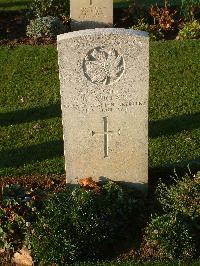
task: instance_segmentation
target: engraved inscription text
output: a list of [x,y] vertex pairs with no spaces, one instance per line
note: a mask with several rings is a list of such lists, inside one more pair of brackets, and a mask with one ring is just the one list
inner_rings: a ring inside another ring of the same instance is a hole
[[80,12],[79,19],[90,19],[101,18],[105,17],[103,10],[103,8],[99,7],[92,6],[92,5],[91,3],[89,7],[84,7],[80,9]]

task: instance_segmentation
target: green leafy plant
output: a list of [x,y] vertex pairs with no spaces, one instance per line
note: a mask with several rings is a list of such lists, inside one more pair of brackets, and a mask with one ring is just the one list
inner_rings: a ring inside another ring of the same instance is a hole
[[63,188],[63,180],[59,180],[58,184],[52,180],[45,177],[41,178],[27,177],[22,178],[21,176],[18,180],[15,176],[15,178],[4,178],[4,181],[0,180],[1,195],[0,204],[0,247],[1,251],[0,258],[0,262],[3,266],[8,264],[4,264],[5,256],[9,261],[9,257],[11,259],[14,252],[21,249],[25,242],[27,231],[32,223],[36,220],[37,215],[37,211],[42,208],[44,199],[45,199],[50,191],[55,191],[60,189],[59,186]]
[[193,20],[193,21],[186,23],[182,29],[180,30],[178,35],[180,39],[196,39],[200,38],[200,22],[196,20]]
[[187,222],[183,217],[177,215],[169,214],[165,214],[155,218],[151,220],[146,229],[146,234],[144,240],[144,244],[142,248],[142,256],[146,258],[163,259],[186,259],[193,258],[196,254],[196,249],[193,237],[193,233],[192,229]]
[[137,24],[132,26],[131,29],[135,30],[139,30],[148,32],[149,34],[150,39],[155,40],[159,40],[164,38],[164,35],[160,29],[154,25],[150,25],[146,22],[145,21],[144,19],[139,19],[137,22]]
[[175,179],[174,184],[169,187],[162,183],[159,184],[157,191],[157,198],[163,213],[159,216],[157,216],[151,220],[146,229],[142,251],[144,257],[148,257],[174,259],[187,259],[196,257],[199,253],[200,243],[199,239],[200,233],[200,172],[196,176],[186,176],[181,179]]
[[[41,195],[39,191],[32,191],[17,184],[8,184],[3,187],[3,192],[2,199],[0,203],[0,248],[5,249],[10,249],[17,250],[23,245],[26,233],[27,228],[31,222],[35,219],[35,213],[38,201]],[[37,199],[34,197],[37,193]]]
[[157,189],[157,197],[162,209],[165,213],[178,213],[193,220],[197,219],[197,221],[200,217],[200,173],[199,171],[196,175],[192,176],[187,175],[182,178],[175,178],[174,180],[174,184],[170,186],[166,186],[164,183],[160,182]]
[[43,17],[32,20],[31,20],[29,25],[27,26],[26,35],[29,37],[37,38],[42,37],[52,37],[65,32],[65,28],[63,24],[58,18],[49,16],[47,17]]
[[148,31],[149,29],[149,25],[145,20],[143,17],[142,19],[138,19],[137,23],[130,28],[134,30]]
[[193,20],[198,16],[200,15],[200,0],[182,0],[182,4],[181,7],[182,13],[186,20]]
[[[164,3],[164,7],[158,7],[157,5],[153,6],[152,5],[149,11],[148,9],[148,12],[153,19],[153,24],[151,24],[146,18],[145,20],[143,15],[143,17],[138,17],[138,18],[133,16],[134,20],[134,24],[131,28],[135,30],[141,30],[149,32],[149,35],[152,40],[159,40],[164,38],[166,34],[167,34],[171,31],[172,31],[176,30],[177,26],[177,22],[175,18],[175,16],[177,12],[176,10],[172,10],[169,6],[169,1],[165,0]],[[145,17],[147,18],[148,17],[146,13]]]
[[65,19],[69,17],[69,0],[34,0],[31,5],[30,7],[30,11],[31,11],[33,17],[42,17],[51,16],[58,17],[63,20],[67,20]]
[[136,230],[141,222],[142,201],[136,197],[128,195],[123,188],[112,182],[103,185],[100,191],[82,188],[77,188],[73,190],[68,190],[51,196],[47,201],[44,211],[40,212],[38,220],[31,231],[29,237],[29,241],[35,260],[44,263],[61,263],[58,265],[65,265],[70,262],[78,260],[85,260],[101,258],[106,252],[111,250],[113,243],[123,235],[125,229],[133,227],[128,223],[134,224]]

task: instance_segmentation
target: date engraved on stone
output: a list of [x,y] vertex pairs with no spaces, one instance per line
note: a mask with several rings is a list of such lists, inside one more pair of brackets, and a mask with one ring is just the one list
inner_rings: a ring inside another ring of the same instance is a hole
[[84,19],[99,18],[104,17],[104,15],[103,8],[98,7],[94,7],[92,6],[90,7],[84,7],[80,9],[80,13],[79,17],[80,19]]
[[86,78],[91,82],[95,84],[100,84],[109,85],[115,82],[119,81],[123,74],[125,69],[125,65],[124,58],[114,49],[107,49],[103,47],[97,47],[91,50],[90,50],[86,56],[83,61],[83,71]]

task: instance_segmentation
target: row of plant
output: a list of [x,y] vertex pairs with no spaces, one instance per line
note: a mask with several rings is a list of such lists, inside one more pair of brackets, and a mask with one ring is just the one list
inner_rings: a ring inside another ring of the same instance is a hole
[[[128,10],[128,17],[127,15],[129,25],[132,29],[148,31],[150,33],[150,37],[155,40],[162,39],[173,38],[177,37],[181,39],[196,39],[200,37],[200,24],[199,20],[200,16],[200,0],[182,0],[181,8],[170,6],[170,1],[164,0],[163,7],[153,6],[144,8],[132,3]],[[39,0],[34,0],[30,8],[28,15],[28,24],[26,33],[28,37],[38,38],[39,37],[51,37],[65,32],[69,30],[69,1],[57,0],[47,0],[43,1]]]
[[195,175],[188,175],[180,179],[175,178],[170,186],[160,182],[156,192],[157,198],[154,204],[149,204],[150,199],[146,200],[141,193],[133,189],[129,189],[111,181],[101,184],[95,182],[90,178],[82,179],[77,187],[70,188],[64,185],[64,181],[47,178],[26,178],[14,179],[8,178],[1,182],[0,223],[0,233],[1,263],[9,262],[14,254],[25,246],[29,249],[35,263],[44,263],[41,265],[54,265],[53,263],[64,265],[74,262],[87,261],[96,261],[100,259],[111,259],[116,252],[123,248],[123,243],[141,243],[135,246],[134,251],[128,258],[136,261],[154,260],[176,260],[199,259],[200,245],[200,172]]
[[200,36],[200,20],[199,22],[200,14],[200,1],[198,0],[182,1],[182,5],[181,8],[175,7],[170,7],[170,1],[164,0],[164,7],[153,6],[149,9],[143,12],[136,6],[134,6],[133,11],[133,17],[134,25],[131,27],[136,30],[141,30],[148,31],[151,38],[155,40],[162,39],[174,38],[181,39],[198,39]]
[[69,13],[70,7],[69,9],[70,1],[68,0],[34,0],[31,4],[29,10],[26,15],[27,22],[28,24],[26,32],[27,36],[30,37],[36,38],[43,37],[52,37],[65,32],[69,30],[68,28],[69,20]]

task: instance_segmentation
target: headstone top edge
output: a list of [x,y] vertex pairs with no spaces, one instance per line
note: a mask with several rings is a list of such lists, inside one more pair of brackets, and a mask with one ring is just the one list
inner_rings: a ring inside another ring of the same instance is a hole
[[101,34],[105,35],[108,34],[114,34],[134,36],[149,37],[149,36],[148,32],[143,31],[139,31],[130,29],[118,28],[98,28],[94,29],[91,29],[75,31],[62,34],[57,36],[57,41],[61,41],[67,39],[69,39],[77,37],[81,37],[90,35]]

